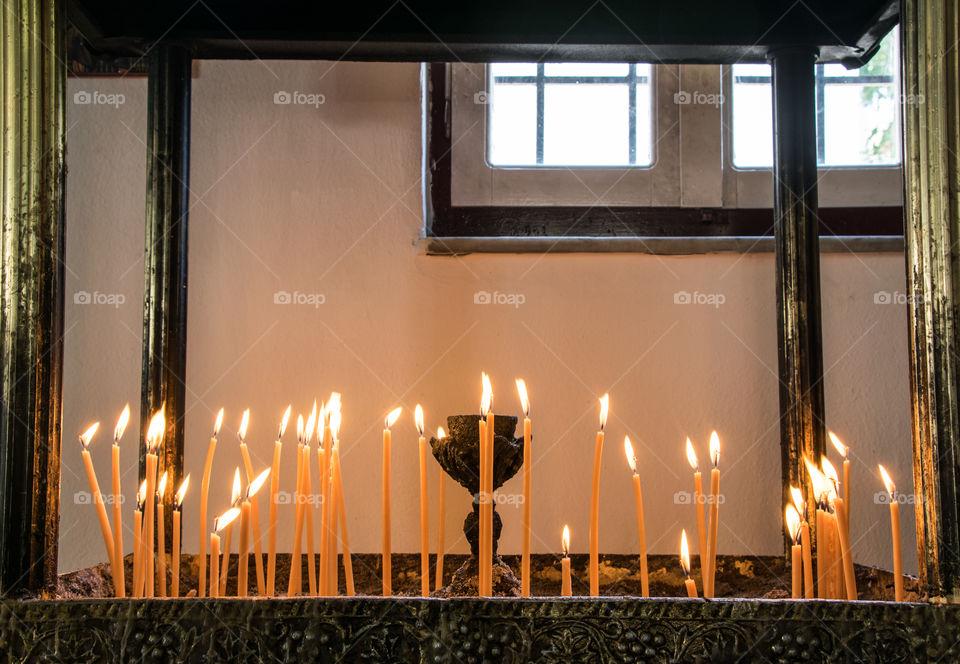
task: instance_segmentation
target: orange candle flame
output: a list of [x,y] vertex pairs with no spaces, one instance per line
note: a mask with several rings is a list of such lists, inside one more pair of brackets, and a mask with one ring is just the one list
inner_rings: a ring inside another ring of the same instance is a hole
[[190,475],[188,474],[182,482],[175,495],[175,505],[178,510],[181,507],[190,481]]
[[235,505],[240,498],[241,494],[241,483],[239,467],[236,467],[233,483],[231,498],[231,505]]
[[891,498],[895,498],[896,490],[896,486],[894,482],[887,471],[882,465],[878,465],[879,470],[884,484]]
[[635,475],[637,472],[637,462],[633,446],[628,436],[625,436],[624,441],[624,449],[627,460],[631,470]]
[[94,424],[90,426],[87,430],[80,434],[79,439],[83,448],[86,449],[89,445],[91,440],[98,430],[99,428],[99,422],[95,422]]
[[685,530],[684,528],[681,535],[680,556],[681,567],[685,576],[689,578],[691,569],[690,567],[689,550],[688,542]]
[[561,542],[564,557],[568,557],[570,548],[570,530],[568,524],[563,527]]
[[524,379],[518,378],[516,381],[517,390],[521,404],[525,417],[529,417],[530,411],[530,404],[527,390]]
[[118,419],[115,429],[114,438],[114,442],[118,444],[124,433],[130,418],[130,409],[129,404],[126,404]]
[[446,433],[442,426],[437,428],[437,438],[438,440],[442,439],[446,437]]
[[249,423],[250,415],[250,410],[246,409],[242,414],[241,423],[237,434],[239,439],[242,444],[245,438]]
[[288,405],[282,417],[281,422],[279,428],[278,436],[278,440],[282,439],[290,417],[292,410],[292,405]]
[[599,427],[600,432],[604,430],[607,420],[609,408],[609,394],[606,394],[599,399],[600,406]]
[[231,507],[225,512],[214,519],[214,531],[218,532],[234,521],[241,511],[238,507]]
[[146,446],[149,453],[154,453],[161,445],[163,441],[166,426],[165,419],[165,406],[162,406],[160,410],[153,416],[149,424],[146,437]]
[[216,418],[215,425],[213,433],[213,437],[216,438],[222,425],[223,420],[224,416],[224,410],[225,409],[221,408],[218,413]]
[[272,469],[268,467],[263,471],[248,485],[247,490],[246,497],[248,500],[256,495],[256,494],[267,480]]
[[695,450],[689,437],[686,437],[686,454],[688,462],[691,467],[695,472],[699,472],[699,468],[698,459]]
[[400,416],[402,412],[402,407],[397,407],[388,413],[388,414],[385,418],[385,429],[390,429],[395,423]]
[[717,468],[719,464],[720,448],[720,443],[718,435],[716,431],[712,431],[710,437],[709,448],[712,467]]
[[485,418],[492,408],[493,400],[492,386],[488,375],[483,371],[481,376],[482,382],[482,393],[480,409],[481,416]]
[[795,544],[800,544],[800,517],[798,512],[794,505],[788,504],[785,509],[785,524],[788,535]]
[[849,451],[849,447],[844,444],[832,431],[829,431],[828,434],[831,441],[835,448],[838,452],[844,459],[848,458]]
[[420,404],[417,404],[415,408],[415,424],[417,429],[420,436],[422,436],[424,431],[424,417],[423,410]]

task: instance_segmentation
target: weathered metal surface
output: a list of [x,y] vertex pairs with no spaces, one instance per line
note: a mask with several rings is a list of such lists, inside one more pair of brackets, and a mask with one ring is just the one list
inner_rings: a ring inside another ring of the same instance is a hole
[[[167,504],[178,486],[182,475],[185,401],[187,313],[187,251],[188,233],[191,57],[181,49],[160,44],[151,51],[148,72],[146,234],[141,399],[141,444],[150,418],[161,406],[165,406],[167,428],[159,458],[158,473],[170,470],[171,476],[167,484]],[[167,510],[167,550],[171,547],[172,510]],[[140,479],[144,478],[144,447],[140,445]]]
[[2,188],[2,308],[0,312],[0,402],[0,594],[39,593],[56,589],[59,499],[64,293],[64,242],[65,114],[64,13],[60,0],[13,0],[4,4],[0,17],[0,62],[2,67],[3,111]]
[[960,68],[957,51],[960,29],[957,3],[952,0],[904,0],[901,30],[902,47],[905,202],[905,237],[906,243],[912,422],[915,491],[923,497],[916,505],[921,582],[932,595],[960,596],[960,406],[960,354],[960,340],[957,335],[957,307],[960,302],[960,138]]
[[[781,455],[782,459],[783,505],[790,501],[789,485],[803,487],[809,506],[816,504],[803,462],[804,456],[818,461],[824,452],[825,439],[820,284],[814,69],[816,53],[809,49],[779,50],[771,60],[774,114],[775,255],[776,275]],[[815,543],[815,524],[811,523],[811,533]],[[789,551],[789,542],[785,537],[785,551]]]
[[266,664],[302,662],[362,662],[478,664],[482,662],[564,664],[575,662],[671,663],[796,662],[896,662],[905,664],[960,660],[960,607],[896,603],[760,600],[533,599],[529,600],[320,598],[284,600],[210,600],[6,601],[0,604],[0,646],[10,663],[62,661],[96,664],[131,662],[181,663],[254,661]]

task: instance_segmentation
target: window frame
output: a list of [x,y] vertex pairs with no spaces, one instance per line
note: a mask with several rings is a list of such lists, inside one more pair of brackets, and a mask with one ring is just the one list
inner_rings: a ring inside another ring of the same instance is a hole
[[[691,204],[652,205],[578,204],[464,204],[455,200],[454,166],[453,109],[455,87],[450,66],[446,64],[424,64],[425,199],[426,237],[490,237],[503,238],[546,237],[650,237],[667,238],[768,237],[773,235],[772,169],[723,169],[721,186],[725,198],[733,191],[734,205],[697,205],[695,197]],[[848,207],[827,205],[820,208],[820,237],[879,236],[902,237],[902,205],[877,204]],[[662,120],[663,101],[664,87],[657,85],[654,94],[654,123]],[[725,166],[733,165],[729,142],[724,136],[720,156]],[[655,168],[623,167],[643,175],[656,177]],[[655,84],[664,67],[679,67],[673,64],[653,67]],[[518,172],[558,170],[544,167],[534,169],[497,169]],[[729,83],[730,67],[724,67],[720,84]],[[898,181],[902,181],[899,167],[887,168]],[[654,165],[661,164],[660,151],[654,150]],[[830,168],[831,172],[864,170],[845,168]],[[486,163],[486,150],[482,148],[480,161]],[[732,104],[725,103],[721,107],[728,114]],[[771,202],[762,201],[761,189]],[[874,172],[886,167],[869,167]]]

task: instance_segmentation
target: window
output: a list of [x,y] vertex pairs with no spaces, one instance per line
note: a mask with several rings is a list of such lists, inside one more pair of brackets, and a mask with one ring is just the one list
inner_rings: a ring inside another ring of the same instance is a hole
[[[463,63],[428,67],[429,147],[429,234],[437,236],[720,236],[771,236],[773,228],[772,142],[770,72],[769,65],[663,65],[608,63],[499,63],[487,65]],[[832,64],[817,67],[820,176],[818,184],[823,234],[900,236],[902,227],[896,35],[891,35],[868,65],[852,72]]]
[[506,63],[489,66],[489,121],[488,161],[494,167],[539,166],[650,166],[653,161],[651,127],[651,64],[567,63]]
[[[852,71],[835,64],[817,65],[815,70],[817,142],[818,165],[850,167],[891,166],[900,164],[897,64],[899,60],[897,34],[894,30],[881,43],[881,47],[868,64]],[[747,65],[732,66],[733,93],[733,165],[739,168],[770,168],[773,162],[772,140],[772,109],[769,65]]]

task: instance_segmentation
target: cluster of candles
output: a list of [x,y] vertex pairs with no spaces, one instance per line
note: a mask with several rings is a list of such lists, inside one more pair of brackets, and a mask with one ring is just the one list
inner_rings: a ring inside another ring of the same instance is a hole
[[[318,411],[316,401],[307,420],[298,415],[294,534],[287,596],[303,594],[302,568],[304,551],[306,555],[310,596],[339,595],[338,549],[342,556],[347,596],[355,595],[340,464],[341,397],[335,391]],[[289,405],[281,418],[271,466],[255,475],[245,440],[251,413],[244,411],[237,434],[245,470],[246,490],[242,485],[240,468],[235,469],[230,507],[215,517],[207,538],[210,472],[225,411],[219,410],[210,440],[202,477],[200,504],[200,560],[197,596],[224,596],[233,526],[239,516],[237,596],[247,596],[251,539],[253,544],[258,595],[276,596],[277,520],[282,439],[292,412]],[[150,420],[146,436],[146,479],[141,484],[134,513],[133,597],[180,596],[180,513],[189,482],[189,474],[174,495],[170,587],[168,592],[164,516],[167,472],[157,481],[158,452],[167,424],[162,407]],[[816,501],[818,597],[857,599],[849,537],[850,477],[849,449],[831,431],[830,438],[843,458],[843,482],[826,456],[818,467],[806,459]],[[495,421],[492,386],[488,375],[483,372],[479,430],[479,540],[478,595],[493,596],[493,478]],[[705,495],[697,455],[689,437],[686,441],[686,456],[694,474],[694,490],[703,596],[714,597],[719,509],[720,436],[713,431],[709,444],[711,467],[709,496]],[[118,597],[125,595],[119,463],[119,444],[129,420],[129,405],[117,421],[112,452],[113,526],[109,520],[88,447],[100,424],[95,422],[80,437],[84,462]],[[791,487],[793,504],[786,506],[785,523],[792,542],[792,597],[814,598],[813,569],[808,509],[801,490]],[[524,379],[515,380],[524,418],[521,584],[522,597],[530,597],[530,555],[533,440],[529,397]],[[599,596],[599,509],[600,467],[610,400],[608,394],[600,398],[599,428],[596,435],[592,482],[589,542],[590,596]],[[391,597],[391,429],[403,411],[399,406],[386,415],[383,433],[382,498],[382,595]],[[430,594],[427,458],[423,408],[417,404],[413,418],[418,433],[421,534],[421,595]],[[650,597],[642,492],[636,456],[629,436],[624,437],[624,452],[633,476],[640,554],[641,596]],[[879,468],[890,497],[896,601],[903,599],[897,491],[885,468]],[[444,520],[444,471],[440,468],[439,483],[436,588],[443,586]],[[270,478],[266,566],[263,560],[257,493]],[[570,529],[565,525],[562,532],[561,595],[571,596]],[[699,596],[692,575],[686,530],[681,531],[680,562],[689,598]],[[319,502],[312,486],[311,443],[316,432],[320,487]],[[320,513],[319,552],[313,528],[317,509]],[[206,562],[209,540],[209,588]],[[446,436],[438,427],[437,438]]]

